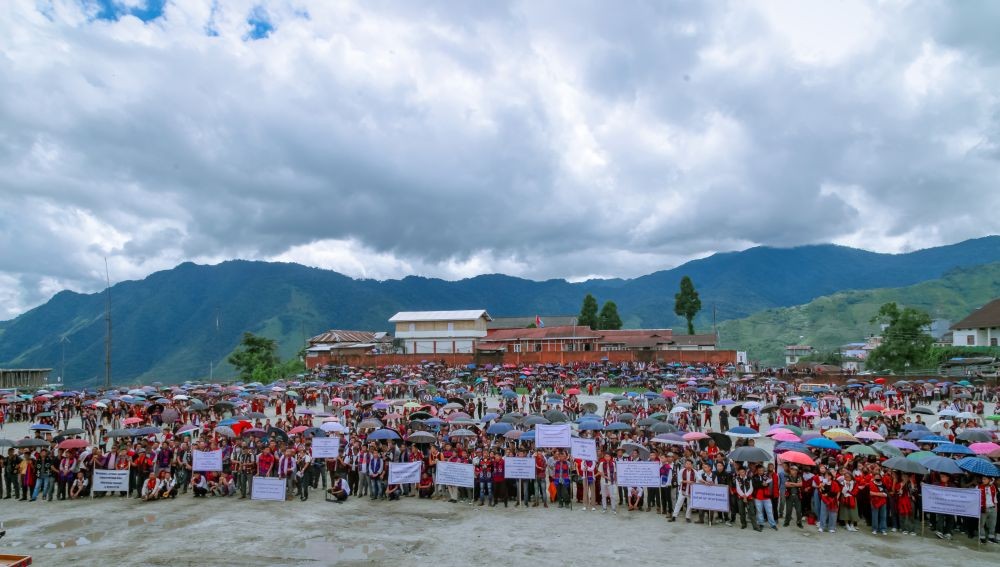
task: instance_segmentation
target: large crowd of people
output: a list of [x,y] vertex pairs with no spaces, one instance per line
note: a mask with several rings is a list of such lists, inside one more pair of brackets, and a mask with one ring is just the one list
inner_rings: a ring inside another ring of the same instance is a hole
[[[997,543],[997,415],[985,411],[997,401],[998,389],[982,381],[862,381],[805,388],[801,378],[736,374],[734,367],[641,364],[465,368],[430,363],[412,367],[327,368],[296,380],[269,384],[186,384],[112,390],[5,392],[0,399],[0,423],[29,422],[29,436],[0,441],[3,498],[24,501],[78,500],[85,497],[157,500],[191,496],[250,499],[255,477],[284,478],[287,499],[307,500],[316,491],[332,503],[362,498],[377,502],[421,498],[485,506],[562,508],[588,512],[661,514],[665,519],[755,529],[813,529],[822,533],[869,531],[874,535],[917,535],[924,524],[940,539],[963,533],[984,543]],[[979,489],[982,514],[977,518],[923,512],[922,485]],[[577,459],[566,449],[535,448],[531,433],[536,424],[571,423],[575,435],[595,440],[596,460]],[[659,462],[660,486],[620,487],[616,467],[635,460]],[[691,509],[691,488],[699,484],[728,486],[729,512]],[[441,462],[469,463],[475,468],[473,488],[438,484],[436,469]],[[94,470],[128,470],[128,490],[91,494]],[[389,485],[388,464],[421,462],[419,482]],[[533,458],[535,479],[507,479],[504,457]],[[313,439],[330,436],[341,439],[337,458],[312,458]],[[222,451],[222,470],[195,470],[193,451]]]

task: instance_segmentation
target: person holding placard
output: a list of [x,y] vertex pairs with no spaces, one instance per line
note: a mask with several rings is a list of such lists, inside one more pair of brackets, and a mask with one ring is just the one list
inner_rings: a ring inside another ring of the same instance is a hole
[[575,463],[582,487],[583,497],[583,510],[586,511],[588,505],[592,511],[596,511],[595,492],[596,488],[595,481],[596,462],[589,460],[576,459]]
[[996,485],[994,479],[981,475],[979,484],[977,486],[980,492],[980,496],[981,512],[979,524],[978,535],[981,543],[985,543],[989,541],[993,543],[998,543],[996,532],[998,497],[998,490]]
[[602,513],[607,513],[607,501],[610,500],[610,504],[613,514],[617,514],[616,494],[617,492],[617,475],[616,464],[611,454],[602,452],[600,455],[601,459],[596,472],[597,476],[600,480],[601,493],[600,496],[602,507]]
[[690,495],[691,487],[696,481],[696,473],[694,469],[692,460],[689,459],[684,462],[683,468],[680,472],[678,478],[678,493],[673,513],[670,521],[674,523],[679,515],[681,510],[687,504],[685,515],[686,522],[691,523]]

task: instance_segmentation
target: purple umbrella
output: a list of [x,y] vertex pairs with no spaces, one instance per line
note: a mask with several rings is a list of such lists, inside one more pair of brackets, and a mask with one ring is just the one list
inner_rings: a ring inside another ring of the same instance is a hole
[[909,441],[904,440],[900,439],[893,439],[888,441],[888,444],[897,448],[902,449],[914,451],[918,451],[919,447],[915,444]]

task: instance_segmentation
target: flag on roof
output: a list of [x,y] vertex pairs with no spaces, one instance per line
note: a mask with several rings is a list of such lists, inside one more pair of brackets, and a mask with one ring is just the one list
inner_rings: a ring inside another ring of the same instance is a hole
[[540,316],[536,315],[535,320],[535,324],[537,328],[544,328],[544,323],[540,318]]

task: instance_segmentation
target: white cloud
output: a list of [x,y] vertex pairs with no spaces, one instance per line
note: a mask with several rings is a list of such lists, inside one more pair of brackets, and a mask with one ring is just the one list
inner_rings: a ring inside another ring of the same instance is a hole
[[[453,279],[493,271],[533,277],[635,276],[709,254],[758,244],[783,245],[830,241],[894,251],[1000,232],[1000,195],[991,184],[1000,176],[1000,41],[966,4],[886,2],[638,3],[612,9],[602,2],[389,3],[289,0],[167,1],[163,15],[146,22],[130,14],[108,22],[76,0],[0,3],[0,246],[0,313],[16,314],[47,299],[56,289],[100,290],[106,256],[114,279],[138,278],[185,260],[216,262],[228,258],[278,259],[334,269],[353,276],[386,279],[413,273]],[[251,12],[273,26],[266,37],[249,41]],[[123,9],[142,9],[147,4],[129,0]]]

